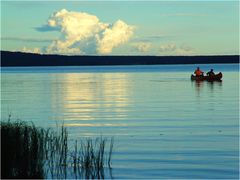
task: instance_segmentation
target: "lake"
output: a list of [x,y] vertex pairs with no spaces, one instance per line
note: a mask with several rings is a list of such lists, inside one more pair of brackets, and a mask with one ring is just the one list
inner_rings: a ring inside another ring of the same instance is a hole
[[[6,120],[11,113],[13,119],[18,119],[34,122],[37,126],[46,127],[53,127],[64,122],[72,139],[83,137],[114,137],[113,167],[112,172],[113,178],[119,179],[160,178],[168,178],[217,179],[221,178],[228,179],[238,179],[239,175],[239,64],[210,64],[206,65],[199,65],[205,73],[212,68],[217,72],[221,71],[223,75],[223,82],[192,82],[189,77],[197,65],[109,66],[63,67],[15,67],[1,69],[1,120]],[[106,178],[111,177],[106,173]]]

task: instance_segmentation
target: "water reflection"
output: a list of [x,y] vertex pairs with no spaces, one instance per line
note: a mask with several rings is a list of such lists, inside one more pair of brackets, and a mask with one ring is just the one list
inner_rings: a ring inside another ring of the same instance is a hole
[[[210,92],[212,93],[216,90],[218,90],[222,88],[222,81],[192,81],[192,86],[194,83],[194,86],[196,93],[197,96],[200,97],[202,91],[203,91],[207,88],[207,92],[210,93]],[[206,88],[204,88],[205,86]]]
[[209,90],[214,91],[215,88],[219,88],[218,89],[222,87],[222,80],[218,81],[208,81],[207,84]]
[[192,85],[194,85],[194,89],[195,87],[197,97],[201,96],[200,95],[200,92],[203,87],[204,83],[204,81],[191,81]]
[[53,119],[70,120],[90,120],[114,118],[122,118],[126,117],[127,109],[129,98],[129,94],[128,75],[123,73],[97,73],[93,74],[87,73],[68,73],[64,74],[52,74],[51,77],[52,82],[51,87],[52,111],[57,113],[62,112],[61,117],[57,116],[54,116]]

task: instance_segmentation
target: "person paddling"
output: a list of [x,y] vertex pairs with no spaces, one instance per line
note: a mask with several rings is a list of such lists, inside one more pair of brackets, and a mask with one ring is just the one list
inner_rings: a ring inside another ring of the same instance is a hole
[[204,72],[200,70],[200,68],[198,66],[194,73],[195,74],[197,75],[195,76],[203,76],[203,74]]
[[212,71],[214,70],[212,68],[208,73],[207,71],[207,75],[210,76],[214,76],[216,74]]

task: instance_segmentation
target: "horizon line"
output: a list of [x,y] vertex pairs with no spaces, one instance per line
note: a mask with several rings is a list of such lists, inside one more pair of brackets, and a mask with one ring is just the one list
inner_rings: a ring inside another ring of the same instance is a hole
[[102,57],[112,57],[117,56],[132,57],[164,57],[189,57],[206,56],[240,56],[240,54],[212,54],[206,55],[208,54],[188,55],[103,55],[95,54],[97,55],[85,54],[54,54],[38,53],[28,52],[18,51],[14,51],[0,50],[1,54],[2,52],[15,53],[29,54],[33,55],[50,56],[66,56],[70,57],[83,56]]

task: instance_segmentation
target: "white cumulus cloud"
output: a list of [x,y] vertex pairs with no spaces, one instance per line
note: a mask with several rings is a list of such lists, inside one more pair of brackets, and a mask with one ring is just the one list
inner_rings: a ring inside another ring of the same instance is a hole
[[47,53],[72,54],[84,54],[92,52],[103,54],[111,53],[113,48],[118,46],[121,44],[126,43],[133,34],[133,27],[120,20],[116,21],[113,25],[106,23],[101,22],[97,16],[82,12],[74,12],[63,9],[59,11],[51,15],[51,16],[48,20],[48,27],[55,29],[58,29],[61,33],[61,37],[57,40],[53,41],[46,49]]
[[175,51],[177,47],[176,48],[176,44],[172,43],[168,43],[170,44],[164,44],[160,45],[159,50],[161,52],[168,52]]
[[183,44],[179,46],[180,47],[176,49],[176,55],[192,55],[196,53],[195,49],[185,44]]
[[132,45],[140,52],[146,52],[150,49],[151,45],[151,43],[141,42],[139,42]]
[[20,51],[23,52],[28,53],[41,54],[41,50],[38,48],[32,48],[34,49],[23,47],[24,48]]
[[183,44],[179,46],[178,46],[174,43],[166,43],[168,44],[164,44],[160,45],[159,50],[160,53],[163,54],[161,53],[168,55],[192,55],[196,53],[193,48],[185,44]]
[[102,39],[99,35],[96,36],[98,45],[98,52],[102,54],[106,54],[111,52],[113,48],[128,41],[131,36],[132,36],[133,32],[133,27],[128,25],[124,22],[120,20],[119,20],[113,24],[113,25],[106,28],[102,35]]

